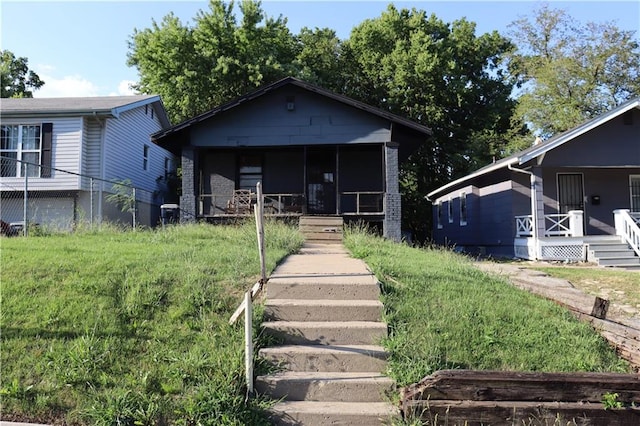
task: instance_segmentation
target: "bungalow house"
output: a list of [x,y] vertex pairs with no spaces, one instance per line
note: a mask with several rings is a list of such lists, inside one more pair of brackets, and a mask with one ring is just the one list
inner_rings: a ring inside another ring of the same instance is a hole
[[150,142],[150,135],[171,125],[159,95],[101,97],[4,99],[0,100],[0,150],[1,162],[0,193],[2,200],[0,215],[3,223],[24,223],[26,215],[28,222],[67,230],[81,219],[97,223],[101,220],[121,221],[131,223],[131,214],[122,212],[120,207],[108,202],[108,195],[114,191],[112,182],[128,179],[137,190],[136,203],[138,223],[152,226],[158,222],[166,175],[172,171],[175,160],[173,154]]
[[399,164],[431,134],[428,128],[406,119],[296,79],[289,77],[263,87],[175,126],[152,135],[154,141],[182,158],[182,193],[180,204],[182,220],[219,220],[248,213],[257,182],[262,182],[266,212],[276,216],[324,215],[369,221],[381,227],[385,236],[398,241],[401,237],[401,204],[398,179]]
[[434,240],[441,244],[454,245],[466,251],[490,255],[545,260],[595,261],[602,265],[631,265],[640,263],[640,234],[638,227],[640,216],[640,97],[616,108],[568,131],[487,166],[430,192],[427,196],[433,206]]

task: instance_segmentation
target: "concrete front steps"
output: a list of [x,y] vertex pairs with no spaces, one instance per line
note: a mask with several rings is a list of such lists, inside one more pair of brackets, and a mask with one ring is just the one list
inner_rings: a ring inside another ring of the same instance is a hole
[[640,269],[640,259],[630,247],[627,243],[622,241],[621,237],[617,236],[603,236],[601,237],[591,237],[587,241],[587,259],[601,266],[634,269]]
[[332,244],[341,244],[343,237],[343,218],[339,216],[301,216],[299,220],[299,231],[305,236],[305,240],[311,243]]
[[256,391],[282,400],[271,409],[272,422],[278,425],[368,425],[390,424],[392,418],[399,418],[399,410],[389,402],[389,395],[395,388],[394,382],[382,374],[386,366],[387,353],[377,343],[387,335],[387,326],[381,321],[382,313],[379,284],[362,261],[350,258],[341,245],[306,245],[300,254],[291,256],[275,271],[267,284],[263,331],[280,341],[281,345],[260,349],[259,356],[277,366],[282,371],[256,378]]

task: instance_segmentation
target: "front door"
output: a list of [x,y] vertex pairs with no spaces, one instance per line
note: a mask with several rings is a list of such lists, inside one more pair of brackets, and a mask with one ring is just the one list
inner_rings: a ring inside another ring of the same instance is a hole
[[335,147],[328,148],[324,147],[320,148],[307,148],[307,211],[311,214],[336,214],[335,176],[336,168],[336,152]]
[[578,173],[573,173],[569,174],[558,174],[558,192],[559,214],[565,214],[572,210],[579,210],[584,211],[583,175]]
[[632,212],[640,212],[640,175],[631,175],[630,178],[630,207]]

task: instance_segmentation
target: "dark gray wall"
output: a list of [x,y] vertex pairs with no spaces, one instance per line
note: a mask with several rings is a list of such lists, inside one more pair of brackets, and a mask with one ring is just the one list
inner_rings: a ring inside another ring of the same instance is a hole
[[[307,91],[294,86],[285,86],[261,97],[222,113],[208,121],[194,125],[191,130],[191,145],[199,147],[214,146],[218,147],[267,146],[283,146],[325,144],[382,143],[390,141],[390,126],[389,121],[336,101]],[[295,97],[295,109],[291,111],[287,110],[287,98],[291,96]]]
[[602,125],[578,137],[547,153],[542,163],[542,167],[569,167],[574,166],[578,167],[601,166],[640,166],[640,111],[635,109],[630,112],[632,116],[632,124],[626,124],[624,115],[617,117]]
[[[579,168],[554,168],[545,168],[543,175],[544,179],[545,209],[545,214],[553,214],[558,212],[557,195],[557,173],[579,173],[583,175],[585,203],[584,219],[586,235],[599,235],[615,233],[613,214],[613,210],[623,208],[630,209],[630,175],[640,175],[640,168],[603,168],[599,169]],[[595,195],[600,196],[600,205],[593,204],[591,198]]]

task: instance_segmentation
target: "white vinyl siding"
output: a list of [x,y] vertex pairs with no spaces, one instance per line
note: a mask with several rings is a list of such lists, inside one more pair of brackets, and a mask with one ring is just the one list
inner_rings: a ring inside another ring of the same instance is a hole
[[[42,123],[52,123],[52,162],[51,166],[55,169],[67,170],[75,173],[79,173],[82,132],[82,118],[58,118],[44,117],[37,119],[3,119],[3,125],[19,124],[26,125],[42,125]],[[30,177],[28,182],[29,190],[79,190],[79,180],[77,176],[53,170],[50,178]],[[2,189],[22,190],[24,186],[24,177],[2,177]]]
[[83,174],[97,178],[101,178],[102,140],[102,130],[103,122],[99,122],[94,118],[85,118],[85,132],[84,136],[85,142],[84,146],[83,167]]
[[[158,178],[165,178],[164,162],[169,152],[150,142],[150,135],[162,129],[156,113],[152,119],[149,113],[145,114],[145,106],[123,112],[117,119],[107,119],[105,130],[105,159],[104,176],[105,180],[118,180],[129,179],[135,187],[145,189],[137,195],[141,200],[152,202],[152,193],[158,189]],[[148,168],[145,172],[142,168],[144,148],[146,144],[148,148]],[[105,184],[104,189],[111,192],[111,185]]]

